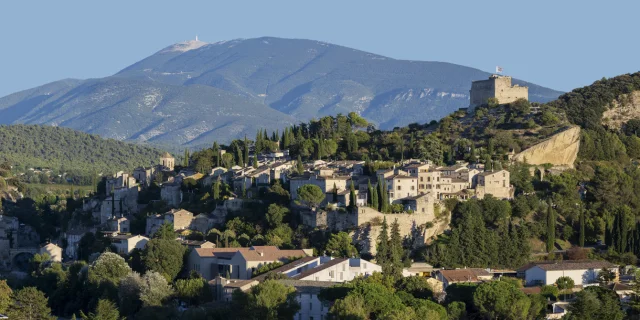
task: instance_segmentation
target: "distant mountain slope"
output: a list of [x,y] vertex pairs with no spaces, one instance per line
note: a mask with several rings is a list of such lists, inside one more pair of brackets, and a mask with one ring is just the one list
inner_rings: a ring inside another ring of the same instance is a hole
[[35,125],[0,125],[0,162],[8,161],[13,164],[19,164],[24,167],[48,167],[52,169],[69,170],[112,174],[119,170],[131,170],[138,166],[147,166],[158,163],[160,154],[159,149],[108,139],[104,139],[96,135],[92,135],[66,128]]
[[[426,122],[443,117],[455,110],[468,105],[468,92],[472,81],[487,78],[490,73],[449,63],[397,60],[353,49],[317,41],[273,38],[259,38],[212,43],[190,41],[170,46],[124,69],[113,76],[101,79],[59,82],[0,98],[0,123],[41,123],[65,126],[115,139],[191,146],[206,145],[213,140],[226,141],[246,135],[253,136],[258,128],[279,128],[316,117],[355,111],[386,129],[414,122]],[[544,102],[558,98],[560,92],[516,80],[517,84],[529,86],[531,101]]]

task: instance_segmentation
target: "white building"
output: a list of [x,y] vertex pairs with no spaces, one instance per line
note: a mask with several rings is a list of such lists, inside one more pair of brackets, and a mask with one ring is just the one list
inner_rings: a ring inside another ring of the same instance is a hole
[[382,268],[374,263],[358,258],[342,258],[320,257],[325,259],[320,265],[292,276],[288,274],[293,280],[323,281],[336,282],[345,282],[350,281],[359,276],[369,276],[376,272],[381,272]]
[[585,285],[597,282],[598,273],[604,268],[606,268],[613,272],[618,273],[617,267],[611,263],[606,261],[586,260],[588,261],[567,261],[545,262],[533,263],[526,266],[520,270],[524,271],[526,285],[553,285],[559,277],[569,277],[573,280],[575,285]]

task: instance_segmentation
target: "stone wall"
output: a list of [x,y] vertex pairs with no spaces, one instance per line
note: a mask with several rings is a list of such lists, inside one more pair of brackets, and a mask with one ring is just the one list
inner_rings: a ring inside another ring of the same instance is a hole
[[[375,242],[380,232],[383,219],[386,217],[389,226],[397,218],[400,228],[400,234],[404,237],[412,238],[415,247],[428,243],[432,237],[441,233],[448,228],[448,217],[441,220],[436,220],[433,214],[406,213],[398,214],[385,214],[368,207],[359,207],[357,213],[334,211],[305,211],[301,212],[301,219],[303,224],[315,228],[326,228],[334,232],[343,231],[350,231],[354,241],[360,245],[363,252],[367,252],[375,254]],[[429,222],[433,223],[433,227],[426,229],[424,225]]]
[[577,157],[580,141],[580,127],[574,126],[552,136],[548,139],[529,148],[514,156],[513,161],[524,162],[534,165],[551,164],[557,167],[565,167],[572,168]]

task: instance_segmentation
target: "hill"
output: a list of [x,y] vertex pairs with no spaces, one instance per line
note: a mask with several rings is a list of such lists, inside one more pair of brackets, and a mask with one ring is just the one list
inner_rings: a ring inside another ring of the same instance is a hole
[[100,173],[111,174],[120,170],[131,170],[138,166],[148,166],[156,163],[161,151],[153,148],[104,138],[66,128],[35,125],[1,125],[0,130],[0,162],[7,162],[25,169],[32,167],[43,167],[65,172],[70,171],[77,173]]
[[[479,70],[449,63],[399,60],[340,46],[309,40],[270,38],[259,38],[211,43],[191,41],[169,46],[107,78],[84,80],[63,80],[0,98],[0,124],[46,124],[68,127],[114,139],[186,146],[210,145],[213,140],[227,142],[232,139],[255,134],[256,129],[282,128],[315,118],[342,113],[356,112],[382,129],[439,119],[468,104],[471,81],[487,78],[490,74]],[[516,84],[529,86],[531,101],[546,102],[554,99],[562,93],[515,79]]]

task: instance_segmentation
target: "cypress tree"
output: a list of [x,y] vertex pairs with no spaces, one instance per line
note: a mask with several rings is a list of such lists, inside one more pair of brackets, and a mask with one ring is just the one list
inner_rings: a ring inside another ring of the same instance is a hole
[[263,140],[265,141],[269,140],[266,128],[263,132]]
[[369,178],[367,188],[367,205],[370,207],[372,207],[373,195],[373,189]]
[[244,142],[244,153],[243,158],[245,162],[245,164],[248,164],[249,158],[249,144],[245,133]]
[[378,206],[377,210],[381,212],[384,212],[384,200],[385,202],[384,196],[385,192],[384,187],[384,181],[382,178],[378,183]]
[[349,207],[352,209],[356,209],[357,207],[357,200],[355,192],[355,188],[354,185],[353,180],[351,180],[350,191],[350,203]]
[[252,163],[253,161],[253,166],[254,168],[258,168],[258,163],[257,154],[254,153]]
[[333,191],[333,202],[336,203],[337,203],[338,195],[338,190],[336,184],[337,183],[334,183],[332,193]]
[[302,156],[298,155],[296,167],[296,170],[299,175],[302,175],[304,172],[304,167],[302,162],[301,157]]
[[581,203],[581,210],[579,222],[580,226],[579,237],[579,245],[580,247],[584,247],[585,237],[585,212],[584,208]]
[[371,205],[375,210],[379,210],[379,201],[377,189],[379,188],[375,187],[372,187]]
[[262,153],[263,147],[262,140],[261,129],[258,129],[256,136],[255,145],[255,153]]
[[213,145],[213,149],[215,156],[216,162],[215,160],[216,166],[217,167],[221,166],[220,165],[220,149],[218,144],[216,140]]
[[546,248],[549,253],[553,251],[554,250],[555,242],[555,224],[556,220],[554,211],[552,207],[551,201],[548,201],[547,224],[547,235]]
[[189,149],[187,148],[185,148],[184,152],[183,167],[188,167],[189,165]]
[[240,166],[244,167],[243,153],[241,148],[240,147],[236,145],[236,164]]
[[212,189],[212,191],[213,199],[217,201],[220,200],[220,182],[218,178],[214,183]]
[[389,251],[388,226],[387,221],[385,216],[384,218],[381,230],[377,240],[376,257],[376,263],[382,267],[383,274],[388,274],[389,270]]
[[402,261],[403,255],[402,238],[400,234],[398,222],[396,218],[391,225],[391,231],[389,245],[389,252],[390,274],[393,278],[398,279],[402,277],[403,262]]

